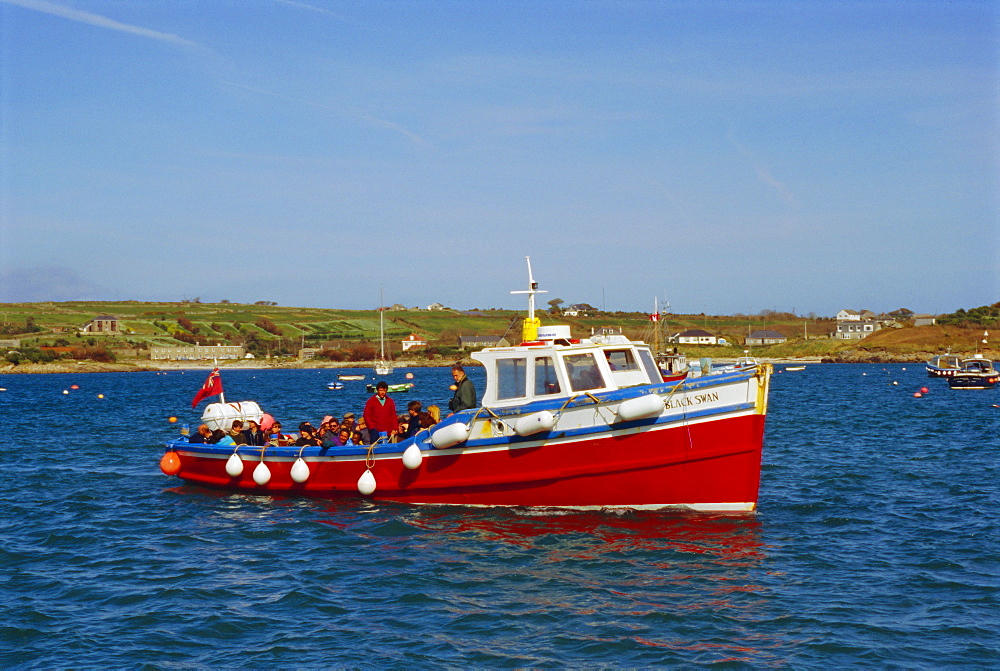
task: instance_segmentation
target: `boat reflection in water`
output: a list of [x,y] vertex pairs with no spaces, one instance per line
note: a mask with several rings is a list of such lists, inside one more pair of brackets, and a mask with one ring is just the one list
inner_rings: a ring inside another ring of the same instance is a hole
[[669,512],[633,511],[616,515],[607,511],[575,511],[535,510],[527,508],[506,511],[499,509],[496,514],[460,516],[451,511],[434,514],[418,510],[405,521],[419,528],[440,533],[475,534],[482,540],[516,545],[528,549],[545,548],[545,552],[581,559],[599,559],[605,554],[641,550],[700,555],[714,555],[720,559],[753,561],[762,555],[763,544],[759,538],[760,523],[753,514],[721,515],[673,511]]
[[[709,646],[711,659],[758,663],[779,658],[782,641],[750,628],[745,638],[713,639],[685,631],[685,623],[721,617],[749,621],[764,617],[768,588],[760,583],[767,561],[767,548],[761,538],[761,524],[754,514],[723,515],[677,511],[632,511],[615,515],[608,512],[497,509],[457,512],[451,507],[404,508],[393,506],[391,516],[417,531],[405,532],[410,543],[417,542],[424,557],[441,557],[447,567],[436,587],[439,598],[449,601],[455,620],[480,616],[483,612],[537,618],[557,618],[574,630],[578,645],[647,646],[681,650]],[[504,598],[486,604],[473,597],[484,585],[503,585]],[[626,631],[615,625],[620,622],[635,623]],[[771,651],[761,656],[761,646]]]

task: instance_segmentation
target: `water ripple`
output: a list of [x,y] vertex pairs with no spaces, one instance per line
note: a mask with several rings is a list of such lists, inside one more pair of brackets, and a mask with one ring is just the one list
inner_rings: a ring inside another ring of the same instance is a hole
[[[0,376],[0,407],[8,434],[26,437],[17,450],[0,450],[0,482],[6,503],[0,533],[0,657],[5,667],[299,667],[657,667],[661,666],[983,668],[1000,666],[998,482],[996,393],[954,393],[912,369],[830,365],[775,378],[767,435],[760,511],[754,515],[568,512],[412,507],[356,501],[332,502],[229,494],[178,485],[155,467],[169,425],[150,425],[158,417],[183,416],[199,375]],[[358,407],[365,394],[343,395],[333,405],[317,371],[238,371],[227,377],[227,395],[268,399],[282,417],[309,419]],[[60,416],[74,432],[55,440],[32,430],[32,415]],[[416,371],[425,388],[447,390],[447,371]],[[912,388],[933,386],[927,397],[913,399]],[[148,438],[136,440],[133,426],[147,426]],[[73,382],[88,394],[61,394]],[[100,388],[108,403],[93,400]]]

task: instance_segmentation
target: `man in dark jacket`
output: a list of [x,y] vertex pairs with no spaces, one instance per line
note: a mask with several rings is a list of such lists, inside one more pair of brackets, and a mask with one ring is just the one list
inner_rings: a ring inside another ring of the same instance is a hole
[[449,407],[453,414],[466,409],[472,409],[477,406],[476,393],[475,388],[472,382],[467,376],[462,366],[458,364],[452,365],[452,375],[455,381],[453,398],[449,402]]

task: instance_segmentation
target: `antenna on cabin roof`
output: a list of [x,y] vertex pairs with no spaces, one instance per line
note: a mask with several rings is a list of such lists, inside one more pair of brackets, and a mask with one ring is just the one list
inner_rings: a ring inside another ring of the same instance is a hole
[[547,290],[538,290],[538,284],[534,281],[530,261],[530,256],[526,256],[528,270],[529,290],[523,290],[511,291],[510,294],[528,294],[529,298],[528,309],[528,317],[523,321],[522,334],[522,342],[529,342],[537,339],[537,332],[540,325],[540,320],[535,317],[535,294],[540,293],[547,293]]

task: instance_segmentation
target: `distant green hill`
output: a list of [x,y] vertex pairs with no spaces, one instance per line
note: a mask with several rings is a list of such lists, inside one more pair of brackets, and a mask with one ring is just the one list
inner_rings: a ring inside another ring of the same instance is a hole
[[[188,343],[243,345],[256,354],[295,354],[300,347],[343,348],[378,345],[379,311],[361,311],[224,303],[153,303],[129,302],[88,302],[0,303],[0,338],[19,338],[25,346],[102,344],[115,349],[143,350],[154,345],[168,346]],[[942,351],[950,346],[961,352],[977,342],[970,325],[952,325],[946,330],[927,327],[882,330],[862,341],[843,342],[830,339],[837,323],[831,319],[807,319],[777,312],[765,316],[664,315],[659,323],[662,338],[689,329],[702,329],[729,340],[729,347],[683,347],[692,356],[736,357],[743,353],[743,340],[752,329],[776,330],[789,338],[786,344],[753,348],[756,355],[781,357],[831,357],[849,351],[917,353]],[[509,342],[519,341],[521,311],[489,309],[464,312],[449,310],[386,310],[385,315],[386,346],[395,357],[401,352],[401,340],[412,332],[428,340],[431,347],[443,356],[454,352],[460,335],[506,335]],[[573,317],[540,314],[543,323],[569,323],[575,335],[588,336],[596,328],[615,327],[631,338],[654,342],[654,324],[645,312],[609,312]],[[80,328],[100,314],[118,318],[122,331],[119,335],[80,333]]]

